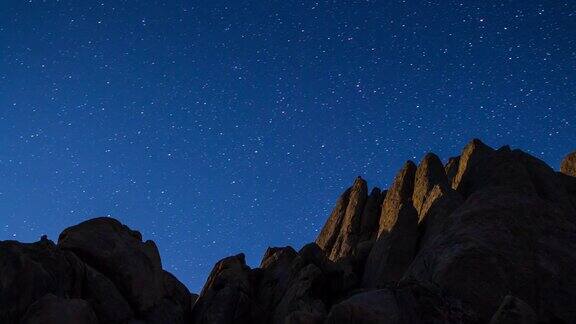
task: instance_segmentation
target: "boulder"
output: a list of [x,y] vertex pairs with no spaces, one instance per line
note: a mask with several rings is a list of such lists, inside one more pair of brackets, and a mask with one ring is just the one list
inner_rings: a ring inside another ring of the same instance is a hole
[[280,296],[279,300],[274,304],[271,319],[271,323],[283,323],[287,321],[294,322],[298,319],[306,318],[306,321],[322,318],[326,315],[328,305],[332,304],[357,285],[357,278],[351,265],[345,259],[334,262],[328,258],[317,244],[312,243],[303,247],[292,261],[290,265],[287,280],[282,280],[287,283],[277,285],[275,296]]
[[266,310],[265,315],[265,322],[270,322],[273,311],[283,297],[290,283],[292,267],[292,263],[298,254],[292,247],[283,247],[281,248],[268,248],[260,265],[261,270],[261,276],[257,288],[257,300],[262,309]]
[[59,236],[58,245],[61,249],[73,252],[83,261],[110,279],[138,314],[143,314],[150,310],[162,300],[164,293],[164,276],[158,251],[156,245],[151,241],[142,242],[142,237],[140,233],[132,230],[115,219],[102,217],[89,220],[66,229]]
[[14,241],[0,241],[0,323],[17,323],[29,306],[47,294],[51,294],[58,297],[68,297],[75,298],[81,296],[84,276],[84,266],[74,255],[69,252],[59,250],[53,242],[48,240],[44,237],[41,241],[34,243],[22,243]]
[[323,317],[326,312],[326,305],[318,295],[323,293],[320,290],[325,279],[321,269],[313,264],[309,264],[298,271],[296,275],[291,281],[279,303],[275,308],[272,318],[272,323],[283,323],[288,322],[297,323],[296,318],[300,318],[304,314],[309,314],[314,317]]
[[147,324],[160,324],[165,323],[182,324],[191,323],[191,316],[192,306],[195,300],[187,288],[170,273],[164,270],[164,288],[165,294],[159,305],[144,315]]
[[244,254],[239,254],[221,260],[215,265],[199,297],[194,306],[192,313],[193,323],[212,323],[216,324],[233,323],[249,323],[260,322],[259,317],[263,315],[254,299],[254,281],[251,273],[251,269],[246,265]]

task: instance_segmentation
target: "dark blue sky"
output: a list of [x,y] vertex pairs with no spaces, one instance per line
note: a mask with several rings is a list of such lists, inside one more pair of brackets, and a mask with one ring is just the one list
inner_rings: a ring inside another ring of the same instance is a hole
[[562,156],[576,147],[576,1],[379,1],[144,1],[2,0],[0,10],[0,239],[37,240],[44,232],[55,241],[60,230],[93,216],[112,215],[157,242],[166,268],[197,292],[215,261],[244,250],[251,265],[257,265],[268,244],[300,246],[313,240],[340,192],[361,174],[373,185],[386,187],[406,159],[419,160],[426,151],[434,151],[443,158],[458,154],[467,141],[476,136],[493,146],[509,144],[541,157],[556,169]]

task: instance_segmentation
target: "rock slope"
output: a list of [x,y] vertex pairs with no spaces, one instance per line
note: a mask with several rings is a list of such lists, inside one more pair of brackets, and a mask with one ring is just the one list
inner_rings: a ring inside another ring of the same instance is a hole
[[199,296],[190,293],[174,276],[163,270],[157,248],[152,241],[142,242],[141,234],[110,218],[97,218],[66,229],[55,244],[45,238],[30,244],[8,241],[0,242],[0,323],[353,323],[576,323],[576,152],[566,156],[558,173],[538,159],[523,152],[505,147],[494,149],[475,139],[465,147],[460,156],[449,159],[445,166],[435,154],[427,154],[418,165],[408,160],[388,190],[370,189],[360,176],[341,196],[316,240],[297,251],[290,247],[268,248],[259,267],[252,268],[247,265],[243,254],[224,258],[216,264]]

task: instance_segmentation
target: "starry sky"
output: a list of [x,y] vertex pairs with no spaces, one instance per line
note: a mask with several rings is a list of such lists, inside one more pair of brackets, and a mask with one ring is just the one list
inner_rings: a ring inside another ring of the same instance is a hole
[[164,266],[194,291],[199,292],[214,262],[223,257],[245,251],[249,265],[257,266],[267,246],[300,246],[314,239],[340,193],[360,174],[372,185],[387,187],[405,160],[418,160],[430,150],[445,159],[456,154],[474,136],[493,146],[508,144],[528,151],[557,168],[563,155],[576,148],[576,1],[377,1],[133,0],[78,1],[70,0],[1,0],[0,13],[0,238],[32,242],[44,234],[55,240],[62,229],[94,216],[111,215],[158,243]]

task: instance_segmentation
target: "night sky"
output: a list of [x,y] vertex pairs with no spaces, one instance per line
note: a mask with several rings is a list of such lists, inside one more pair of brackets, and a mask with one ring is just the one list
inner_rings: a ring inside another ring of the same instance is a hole
[[372,185],[387,187],[405,160],[419,160],[429,150],[445,159],[458,153],[473,136],[495,147],[506,144],[526,150],[558,169],[561,158],[576,147],[576,1],[275,1],[33,0],[1,0],[0,13],[0,238],[32,242],[44,234],[55,240],[62,229],[94,216],[111,215],[158,243],[164,266],[194,291],[199,291],[216,260],[243,251],[250,265],[257,266],[267,246],[293,245],[296,249],[315,238],[339,194],[360,174]]

